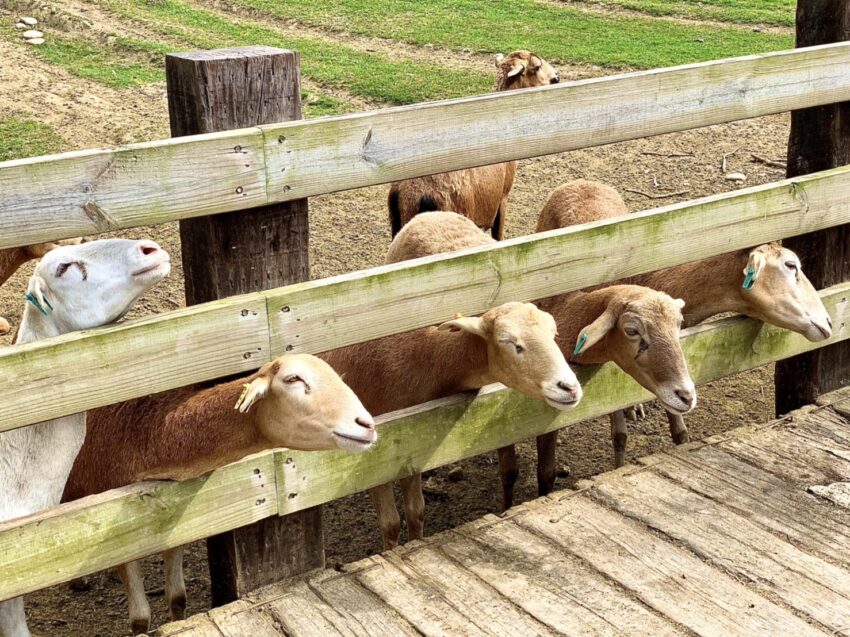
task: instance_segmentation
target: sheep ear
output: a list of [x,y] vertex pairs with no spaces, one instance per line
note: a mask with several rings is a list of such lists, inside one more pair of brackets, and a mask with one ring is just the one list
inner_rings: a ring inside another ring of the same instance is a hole
[[505,58],[505,57],[502,53],[498,53],[494,55],[494,62],[496,67],[498,67]]
[[609,307],[595,320],[581,331],[577,342],[573,352],[573,356],[579,356],[585,351],[592,347],[601,340],[609,332],[614,328],[617,322],[617,315],[615,311]]
[[25,299],[38,309],[42,314],[46,315],[54,309],[45,293],[47,286],[43,278],[36,273],[31,278]]
[[483,338],[487,337],[483,319],[479,317],[459,317],[441,324],[438,328],[439,330],[464,331],[477,335]]
[[517,61],[507,74],[507,78],[513,78],[521,74],[525,71],[526,67],[523,63]]
[[250,383],[244,384],[242,393],[238,399],[234,408],[241,413],[246,413],[254,403],[265,397],[268,392],[271,383],[271,379],[264,376],[253,379]]
[[746,267],[743,271],[745,278],[742,287],[746,290],[752,289],[756,280],[766,265],[767,259],[764,253],[758,250],[755,250],[750,253],[748,262]]

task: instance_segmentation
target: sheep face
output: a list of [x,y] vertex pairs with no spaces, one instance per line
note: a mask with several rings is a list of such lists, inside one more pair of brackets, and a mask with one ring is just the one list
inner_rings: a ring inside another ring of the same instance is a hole
[[273,445],[303,450],[330,450],[339,449],[351,452],[365,451],[375,443],[377,435],[372,417],[354,393],[328,364],[313,356],[304,354],[283,356],[265,365],[246,386],[236,408],[245,413],[256,403],[260,430]]
[[687,413],[696,406],[696,394],[679,341],[680,330],[683,323],[682,309],[684,302],[648,288],[636,286],[614,286],[622,289],[610,302],[602,315],[582,330],[577,350],[580,354],[597,345],[596,351],[580,358],[582,362],[600,362],[611,359],[646,389],[656,395],[668,411],[679,414]]
[[477,335],[486,340],[488,356],[488,371],[490,378],[534,398],[543,399],[551,406],[562,410],[574,408],[582,398],[582,390],[574,373],[568,365],[556,342],[556,325],[552,316],[529,303],[508,303],[490,310],[480,317],[462,317],[440,325],[441,329],[461,329]]
[[170,273],[170,256],[153,241],[110,239],[57,247],[49,251],[37,266],[28,286],[28,298],[38,311],[62,331],[85,329],[112,322],[126,313],[137,299]]
[[797,332],[813,342],[828,339],[832,334],[832,321],[817,292],[803,272],[798,256],[793,252],[776,244],[766,244],[751,250],[747,265],[742,272],[743,282],[738,290],[743,303],[743,313],[753,318]]
[[510,90],[543,86],[560,82],[558,72],[546,61],[533,53],[526,51],[514,51],[506,56],[499,54],[495,56],[495,64],[498,72],[496,86],[496,90]]

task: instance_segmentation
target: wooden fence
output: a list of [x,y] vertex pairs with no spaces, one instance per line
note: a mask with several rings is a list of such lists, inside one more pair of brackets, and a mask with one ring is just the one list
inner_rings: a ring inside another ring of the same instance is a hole
[[[850,99],[850,44],[837,44],[508,93],[172,140],[0,164],[0,247],[241,209],[472,165],[535,156]],[[608,221],[506,241],[500,244],[217,301],[124,324],[0,350],[4,395],[0,408],[0,431],[154,392],[253,369],[283,352],[317,352],[439,322],[458,311],[472,313],[509,300],[531,300],[774,240],[841,225],[850,221],[850,167],[838,169],[640,213],[619,221]],[[123,488],[0,525],[0,600],[269,517],[296,512],[396,478],[465,458],[648,398],[647,394],[613,365],[581,369],[585,398],[577,409],[565,414],[506,390],[493,389],[476,398],[452,397],[382,418],[381,444],[367,454],[265,452],[185,483],[145,483]],[[832,339],[815,345],[794,334],[738,317],[688,330],[683,343],[694,379],[701,383],[848,338],[848,283],[821,291],[836,328]]]

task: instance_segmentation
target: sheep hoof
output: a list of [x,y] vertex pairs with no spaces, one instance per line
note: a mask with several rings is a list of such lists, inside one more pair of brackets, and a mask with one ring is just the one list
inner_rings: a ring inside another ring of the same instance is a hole
[[137,618],[132,620],[131,621],[131,628],[133,635],[145,634],[149,631],[150,627],[150,622],[149,618]]

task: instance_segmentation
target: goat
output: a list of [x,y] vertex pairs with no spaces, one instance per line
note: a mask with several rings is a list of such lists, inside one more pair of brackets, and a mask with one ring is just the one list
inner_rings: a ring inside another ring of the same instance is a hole
[[[768,243],[749,249],[740,250],[632,277],[623,281],[662,291],[685,301],[684,326],[689,327],[719,313],[734,312],[799,333],[814,342],[829,338],[832,333],[832,321],[818,294],[803,272],[798,255],[776,243]],[[616,190],[604,184],[586,180],[574,180],[554,189],[538,218],[537,231],[540,232],[627,214],[626,205]],[[667,412],[671,435],[676,444],[687,442],[689,437],[682,415]]]
[[[78,245],[59,247],[47,253],[37,265],[28,285],[27,301],[17,338],[17,343],[27,343],[109,323],[123,316],[138,298],[170,272],[170,257],[155,242],[110,239]],[[59,504],[66,480],[85,436],[85,414],[75,414],[0,433],[0,494],[0,521],[10,520]],[[23,598],[0,602],[0,634],[4,637],[29,637],[24,610]]]
[[[62,501],[69,501],[150,478],[181,480],[193,478],[252,453],[276,447],[306,450],[335,450],[361,453],[373,445],[377,438],[374,422],[355,394],[326,363],[311,355],[285,355],[267,364],[250,377],[199,390],[182,388],[89,411],[86,438],[66,485]],[[135,561],[116,568],[126,590],[133,634],[146,633],[150,627],[151,610],[146,597],[140,563]],[[182,547],[165,552],[165,596],[173,620],[184,618],[186,598],[182,566]]]
[[[31,260],[41,258],[54,248],[64,245],[76,245],[80,243],[81,239],[72,239],[49,243],[43,243],[12,248],[0,249],[0,286],[6,281],[25,263]],[[11,327],[7,320],[0,316],[0,335],[8,333]]]
[[[540,308],[554,315],[558,332],[557,343],[570,362],[597,363],[612,361],[676,412],[685,413],[695,406],[696,396],[678,340],[684,302],[643,286],[620,285],[601,288],[588,292],[574,292],[539,301]],[[420,215],[403,229],[396,240],[404,239],[405,249],[395,248],[398,257],[413,258],[495,243],[467,219],[450,212],[433,212]],[[547,434],[538,437],[538,479],[542,496],[551,491],[555,477],[555,436]],[[511,507],[518,470],[515,448],[511,445],[499,449],[504,508]],[[619,414],[612,418],[612,436],[618,462],[625,458],[625,438],[622,433],[625,420]],[[573,352],[581,334],[587,335],[578,358]]]
[[[392,237],[396,235],[404,225],[417,214],[428,211],[455,211],[470,218],[480,227],[491,230],[492,236],[501,240],[504,236],[508,196],[512,187],[517,165],[515,161],[432,175],[393,183],[388,194],[388,205]],[[558,72],[547,62],[529,51],[515,51],[507,56],[497,55],[495,59],[497,75],[493,91],[501,91],[542,86],[559,82]]]

